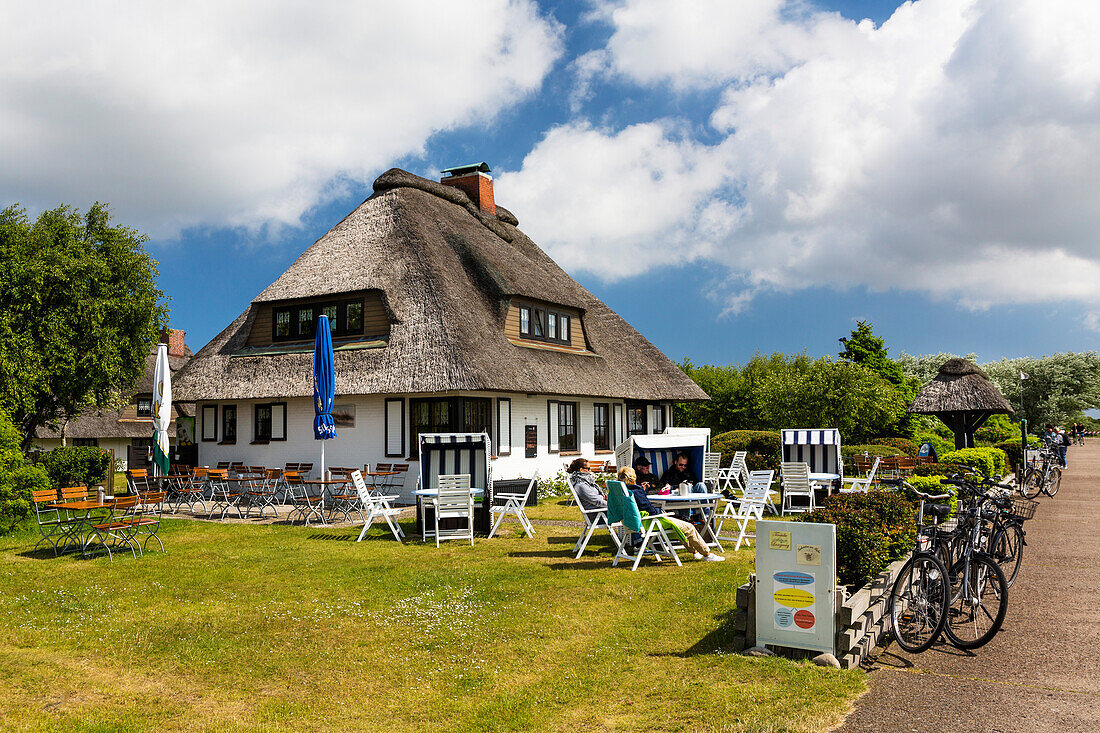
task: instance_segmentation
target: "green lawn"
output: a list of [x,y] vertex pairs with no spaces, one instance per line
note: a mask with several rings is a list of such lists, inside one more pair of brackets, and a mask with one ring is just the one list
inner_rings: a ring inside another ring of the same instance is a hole
[[[535,539],[521,538],[514,523],[502,538],[444,545],[398,544],[379,529],[357,545],[357,530],[218,524],[174,519],[161,530],[168,553],[107,561],[30,554],[37,535],[27,532],[0,539],[0,728],[6,731],[273,730],[527,730],[568,731],[601,730],[772,731],[828,729],[865,687],[863,672],[833,670],[776,658],[755,660],[722,651],[732,634],[727,616],[752,564],[751,549],[730,554],[727,563],[644,564],[637,572],[611,567],[608,541],[578,562],[569,556],[576,530],[539,524]],[[576,519],[576,511],[551,502],[531,514]]]

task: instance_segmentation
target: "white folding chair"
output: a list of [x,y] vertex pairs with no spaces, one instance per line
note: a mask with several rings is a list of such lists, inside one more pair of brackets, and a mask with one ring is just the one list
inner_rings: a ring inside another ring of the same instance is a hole
[[404,539],[403,531],[394,518],[401,513],[401,509],[393,507],[389,504],[390,500],[397,499],[396,495],[390,496],[385,496],[372,491],[372,487],[368,486],[359,470],[355,470],[350,474],[355,487],[358,498],[358,508],[364,520],[364,525],[356,541],[362,541],[376,518],[381,518],[386,522],[395,538],[400,542]]
[[706,485],[713,491],[718,490],[720,478],[719,479],[720,467],[721,453],[709,452],[705,452],[704,457],[702,482]]
[[[619,544],[617,551],[612,563],[615,568],[620,559],[633,560],[632,571],[636,570],[642,558],[648,551],[655,555],[670,557],[678,566],[682,566],[666,528],[660,520],[671,517],[671,515],[663,514],[641,516],[641,528],[642,540],[635,549],[634,556],[627,552],[624,544]],[[608,480],[607,484],[608,492],[620,491],[624,502],[636,508],[636,502],[633,495],[626,487],[625,483],[615,480]]]
[[[876,458],[866,477],[862,478],[853,477],[849,478],[843,478],[840,493],[849,493],[860,492],[865,493],[869,490],[871,483],[875,480],[875,476],[881,460],[880,456]],[[844,488],[844,483],[851,483],[850,487]]]
[[[782,514],[812,511],[815,507],[813,488],[809,480],[809,469],[808,464],[800,462],[782,462],[781,467],[782,499]],[[792,499],[803,498],[808,502],[805,506],[795,506]]]
[[498,515],[487,537],[492,538],[501,525],[505,516],[510,514],[515,516],[522,526],[527,536],[533,537],[535,533],[530,521],[525,513],[525,506],[536,486],[539,472],[536,470],[530,481],[525,493],[521,494],[498,493],[494,495],[494,499],[505,499],[505,504],[490,506],[491,513]]
[[[468,539],[473,546],[473,526],[474,504],[471,492],[471,474],[443,474],[438,476],[438,495],[432,499],[434,511],[435,535],[437,548],[441,539]],[[465,519],[465,528],[440,529],[440,520]]]
[[743,492],[749,479],[746,463],[747,451],[736,451],[730,466],[726,468],[719,468],[718,475],[719,489],[723,490]]
[[579,559],[582,555],[595,531],[601,528],[607,529],[617,550],[621,549],[621,541],[618,534],[608,521],[606,508],[585,509],[578,496],[571,478],[567,475],[567,482],[573,502],[581,513],[582,518],[585,524],[585,528],[573,549],[575,559]]
[[[765,509],[769,501],[769,496],[774,478],[774,471],[757,471],[750,474],[741,498],[735,501],[727,501],[721,513],[716,516],[715,534],[719,540],[736,541],[735,552],[743,542],[751,547],[747,534],[749,520],[761,520]],[[722,535],[722,528],[726,520],[733,521],[739,530],[737,537]]]

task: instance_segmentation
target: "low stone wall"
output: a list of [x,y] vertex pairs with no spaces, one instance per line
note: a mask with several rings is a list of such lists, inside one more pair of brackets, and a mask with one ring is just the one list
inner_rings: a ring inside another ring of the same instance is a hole
[[[884,634],[889,632],[889,622],[886,614],[890,588],[907,557],[893,564],[868,584],[849,596],[843,587],[837,586],[834,593],[838,604],[835,617],[835,655],[843,669],[857,667],[876,646]],[[737,589],[733,625],[736,632],[730,650],[740,652],[756,646],[755,591],[756,575],[750,575],[748,582]],[[814,657],[819,653],[771,645],[772,651],[783,656],[797,659]]]

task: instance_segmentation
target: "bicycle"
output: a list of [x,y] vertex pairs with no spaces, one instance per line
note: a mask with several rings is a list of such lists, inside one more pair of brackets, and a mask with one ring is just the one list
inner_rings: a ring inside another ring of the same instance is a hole
[[939,555],[940,550],[939,523],[950,514],[950,505],[934,504],[928,508],[934,520],[928,525],[924,525],[925,501],[947,499],[949,494],[933,495],[922,492],[899,479],[884,479],[883,483],[897,485],[917,495],[920,500],[917,538],[910,558],[901,569],[891,589],[888,605],[893,637],[902,648],[909,652],[918,653],[930,647],[939,638],[945,627],[950,593],[947,570]]
[[1058,493],[1063,472],[1058,464],[1059,459],[1057,453],[1053,448],[1048,446],[1040,450],[1039,461],[1031,463],[1024,474],[1023,480],[1020,486],[1021,493],[1028,499],[1034,499],[1043,493],[1052,498]]
[[[1008,582],[1000,566],[985,550],[990,540],[985,530],[1001,511],[994,502],[997,494],[983,493],[975,482],[959,476],[945,478],[944,483],[958,487],[960,504],[966,504],[958,510],[959,519],[952,543],[952,562],[948,567],[948,578],[951,589],[944,632],[953,645],[962,649],[975,649],[989,642],[1002,626],[1008,603]],[[999,484],[993,484],[997,488],[1012,488]]]

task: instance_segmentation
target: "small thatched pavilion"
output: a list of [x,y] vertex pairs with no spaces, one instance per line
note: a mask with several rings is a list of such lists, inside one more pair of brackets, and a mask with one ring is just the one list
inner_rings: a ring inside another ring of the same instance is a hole
[[974,433],[992,414],[1013,414],[1012,408],[983,370],[967,359],[953,358],[942,364],[936,377],[923,388],[908,408],[911,413],[936,415],[955,433],[955,444],[957,449],[974,447]]

